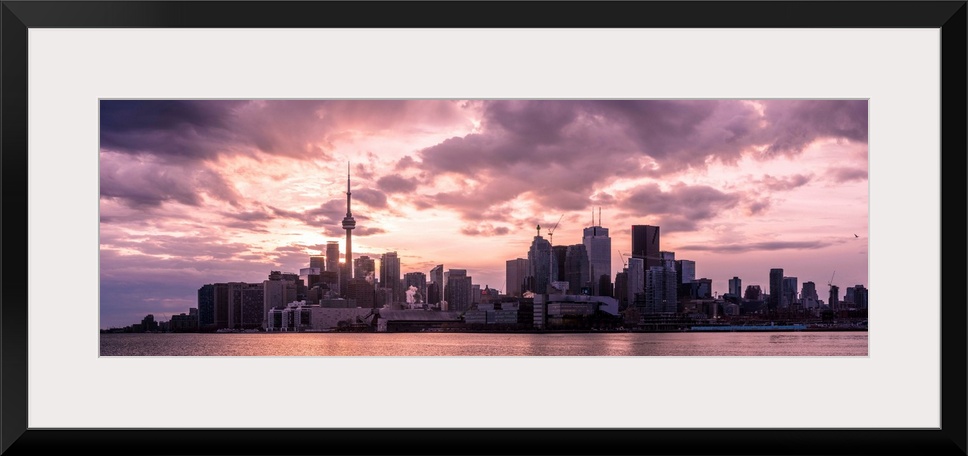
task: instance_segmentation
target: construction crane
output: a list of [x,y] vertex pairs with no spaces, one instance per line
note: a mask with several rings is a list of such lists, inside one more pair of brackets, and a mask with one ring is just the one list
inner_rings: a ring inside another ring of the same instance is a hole
[[563,217],[563,213],[559,218],[559,219],[554,226],[548,233],[549,237],[549,242],[552,246],[553,244],[553,233],[554,231],[557,227]]
[[830,287],[832,286],[832,282],[836,271],[833,271],[831,278],[828,282],[828,287]]
[[619,254],[623,264],[623,268],[627,268],[627,262],[625,259],[624,255],[620,250],[616,250]]

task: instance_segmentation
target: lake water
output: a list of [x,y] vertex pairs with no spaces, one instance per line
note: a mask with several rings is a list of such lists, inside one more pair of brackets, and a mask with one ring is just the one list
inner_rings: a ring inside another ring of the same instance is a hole
[[657,333],[548,333],[532,334],[476,333],[288,333],[204,334],[188,333],[100,334],[100,356],[106,356],[416,356],[705,356],[868,356],[868,335],[866,331],[826,332],[809,332]]

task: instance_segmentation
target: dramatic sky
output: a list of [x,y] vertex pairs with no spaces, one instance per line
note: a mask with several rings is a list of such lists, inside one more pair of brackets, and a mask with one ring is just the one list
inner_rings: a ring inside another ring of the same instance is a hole
[[467,269],[475,284],[505,290],[505,260],[526,256],[538,223],[544,235],[561,218],[552,238],[555,245],[576,244],[600,207],[602,225],[611,230],[613,275],[623,268],[622,254],[629,255],[631,224],[659,225],[661,249],[696,262],[696,276],[712,279],[714,291],[723,294],[733,275],[768,292],[769,268],[783,268],[785,275],[815,282],[824,301],[829,280],[843,288],[868,282],[868,109],[866,100],[313,100],[309,101],[163,100],[104,100],[100,106],[100,327],[132,325],[150,312],[162,321],[196,306],[197,288],[208,283],[235,281],[261,282],[271,270],[297,272],[330,241],[339,241],[343,252],[347,162],[352,171],[354,257],[397,251],[404,272],[428,272],[435,265]]

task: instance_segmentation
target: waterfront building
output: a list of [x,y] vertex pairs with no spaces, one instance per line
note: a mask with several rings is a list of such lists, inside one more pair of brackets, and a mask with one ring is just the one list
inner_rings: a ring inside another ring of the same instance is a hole
[[524,288],[525,279],[530,275],[530,264],[527,259],[519,258],[515,259],[506,261],[506,295],[513,297],[519,297],[523,296]]
[[213,330],[215,326],[215,293],[213,284],[206,284],[199,288],[197,292],[198,324],[200,329],[205,329],[211,327]]
[[742,288],[741,279],[735,276],[728,281],[728,286],[729,294],[733,296],[737,299],[741,298],[742,292]]
[[615,298],[607,296],[560,294],[543,294],[534,296],[532,313],[533,319],[533,326],[538,329],[586,326],[592,318],[600,313],[615,317],[619,316],[618,302]]
[[324,307],[312,305],[308,305],[303,301],[295,301],[282,308],[275,308],[270,311],[268,318],[267,331],[278,332],[324,331],[338,329],[342,327],[375,327],[376,310],[371,308],[353,307]]
[[169,330],[172,332],[196,332],[198,329],[198,316],[197,309],[191,307],[189,314],[182,313],[172,316],[169,323]]
[[610,283],[611,279],[611,241],[608,228],[603,227],[599,225],[594,225],[583,229],[582,245],[584,246],[588,267],[587,278],[583,282],[589,282],[593,288],[590,292],[596,295],[603,295],[604,290],[601,290],[599,284],[602,276],[606,276]]
[[[296,274],[288,273],[284,274],[279,271],[271,271],[267,280],[263,281],[264,292],[263,311],[263,327],[268,320],[268,311],[274,308],[283,308],[290,302],[298,300],[297,292],[298,286],[297,280],[301,281]],[[226,314],[226,326],[223,327],[228,327],[228,320]]]
[[221,329],[228,328],[229,312],[229,287],[227,283],[216,283],[214,286],[214,309],[215,329]]
[[770,270],[769,277],[769,290],[768,311],[775,311],[781,307],[781,302],[784,294],[783,287],[783,268],[774,268]]
[[253,329],[262,327],[264,320],[264,287],[263,283],[229,282],[228,287],[228,314],[227,329]]

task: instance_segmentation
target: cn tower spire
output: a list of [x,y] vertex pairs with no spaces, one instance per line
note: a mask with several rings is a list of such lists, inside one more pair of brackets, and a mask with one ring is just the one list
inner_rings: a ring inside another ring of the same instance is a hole
[[355,220],[352,215],[351,210],[350,172],[350,165],[348,161],[347,168],[347,210],[346,215],[342,221],[342,228],[346,230],[345,265],[344,264],[347,279],[352,278],[353,271],[352,262],[352,237],[351,232],[355,227]]

